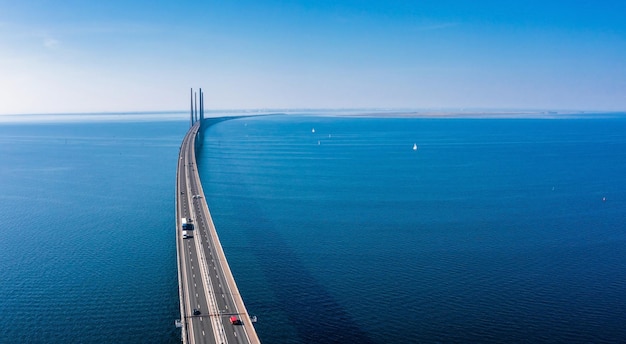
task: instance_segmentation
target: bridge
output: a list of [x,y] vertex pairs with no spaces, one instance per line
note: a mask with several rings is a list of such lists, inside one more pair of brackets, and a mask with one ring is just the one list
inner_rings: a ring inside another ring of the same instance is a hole
[[[252,322],[238,290],[222,248],[205,199],[196,164],[196,147],[202,132],[203,110],[198,117],[197,100],[195,105],[192,97],[191,126],[184,139],[180,149],[177,172],[176,195],[176,234],[179,292],[181,318],[178,325],[182,328],[181,338],[183,343],[260,343]],[[200,103],[202,108],[202,93],[200,89]]]

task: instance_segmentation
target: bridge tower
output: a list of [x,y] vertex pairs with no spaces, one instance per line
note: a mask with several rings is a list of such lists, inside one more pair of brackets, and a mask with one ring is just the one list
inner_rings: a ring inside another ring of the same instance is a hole
[[190,91],[190,126],[193,126],[194,122],[193,113],[194,115],[193,98],[193,88],[191,88]]
[[197,122],[198,118],[198,101],[197,92],[194,92],[194,123]]
[[[201,126],[204,118],[204,98],[202,89],[200,88],[198,92],[194,92],[192,87],[190,90],[190,123],[192,127],[197,121],[201,121]],[[198,98],[198,93],[200,94]]]
[[199,115],[200,125],[201,127],[204,119],[204,101],[203,92],[201,88],[199,89],[200,99],[200,108]]

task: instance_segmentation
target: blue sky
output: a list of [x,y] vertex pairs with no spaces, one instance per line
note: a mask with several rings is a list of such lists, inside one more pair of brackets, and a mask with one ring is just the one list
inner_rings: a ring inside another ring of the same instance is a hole
[[599,110],[626,110],[626,2],[622,1],[350,1],[180,1],[0,0],[0,114],[120,111],[183,110],[187,107],[189,87],[204,87],[207,109],[289,108],[501,108]]

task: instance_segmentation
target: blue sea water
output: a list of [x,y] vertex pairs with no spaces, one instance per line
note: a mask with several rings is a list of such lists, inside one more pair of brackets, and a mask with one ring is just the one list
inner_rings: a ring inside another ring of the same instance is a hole
[[266,343],[380,343],[487,342],[491,343],[534,342],[567,343],[626,342],[626,127],[626,117],[599,116],[574,119],[432,119],[271,116],[230,120],[213,125],[207,130],[199,162],[204,190],[223,245],[248,310],[260,318],[256,326],[260,338]]
[[175,238],[175,180],[178,149],[188,126],[185,120],[149,121],[128,119],[98,120],[92,119],[55,122],[55,118],[43,116],[35,121],[17,121],[0,124],[0,247],[0,343],[175,343],[181,341],[173,321],[179,317]]
[[[625,342],[626,334],[626,186],[626,117],[598,116],[579,119],[423,119],[298,116],[269,116],[226,120],[208,127],[199,159],[202,182],[218,233],[248,310],[259,317],[256,327],[263,343],[532,342]],[[175,171],[179,146],[188,127],[188,121],[112,117],[99,120],[48,121],[0,123],[0,306],[0,343],[176,343],[181,339],[172,322],[179,317],[174,226]]]

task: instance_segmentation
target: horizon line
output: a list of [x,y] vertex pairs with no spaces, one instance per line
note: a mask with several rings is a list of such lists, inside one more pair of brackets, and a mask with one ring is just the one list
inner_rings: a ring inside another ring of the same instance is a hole
[[[398,113],[405,112],[420,113],[418,112],[441,113],[457,113],[461,114],[466,113],[496,114],[500,113],[517,114],[529,114],[533,113],[542,114],[594,113],[626,113],[626,109],[620,110],[584,109],[565,109],[543,108],[511,108],[467,107],[452,107],[448,108],[442,107],[433,108],[383,107],[344,107],[340,108],[324,107],[297,107],[291,108],[278,107],[274,108],[236,108],[208,109],[204,112],[213,113],[229,112],[246,113],[288,112],[311,111],[315,112],[324,111],[362,111],[385,112]],[[104,111],[50,112],[16,113],[0,113],[0,116],[35,116],[74,115],[134,115],[157,114],[185,114],[190,110],[186,109],[178,110],[164,110]]]

